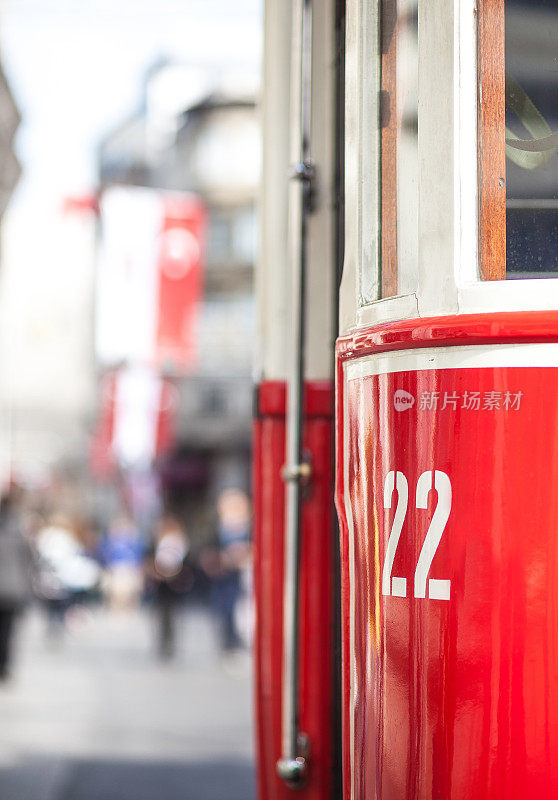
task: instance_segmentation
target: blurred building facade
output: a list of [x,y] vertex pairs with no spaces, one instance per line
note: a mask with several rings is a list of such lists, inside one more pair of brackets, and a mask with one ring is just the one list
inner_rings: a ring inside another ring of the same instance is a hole
[[[94,412],[95,385],[92,340],[95,223],[91,216],[68,214],[63,202],[54,195],[46,203],[43,194],[32,197],[33,213],[26,216],[12,212],[19,199],[7,207],[21,175],[21,168],[15,152],[14,138],[22,118],[0,65],[0,217],[2,224],[0,279],[0,466],[0,479],[3,485],[12,481],[43,491],[46,504],[49,496],[56,497],[56,504],[67,509],[82,509],[89,483],[89,469],[85,458]],[[21,183],[30,177],[26,170]]]
[[[198,74],[194,68],[161,62],[147,72],[140,110],[107,135],[99,147],[99,177],[101,197],[116,186],[147,187],[164,193],[189,193],[200,199],[207,213],[207,236],[196,338],[197,359],[189,369],[170,361],[161,368],[162,378],[171,380],[177,391],[177,407],[174,419],[174,439],[170,448],[156,460],[155,469],[161,481],[167,507],[190,520],[194,535],[206,536],[212,524],[207,512],[220,489],[232,486],[249,489],[249,467],[253,345],[255,333],[255,316],[252,284],[256,242],[256,195],[259,178],[259,129],[256,105],[256,76],[238,74],[218,77]],[[98,363],[99,383],[106,371],[117,364]]]
[[20,176],[21,169],[14,151],[14,137],[21,121],[21,117],[3,70],[0,64],[0,219],[4,213]]

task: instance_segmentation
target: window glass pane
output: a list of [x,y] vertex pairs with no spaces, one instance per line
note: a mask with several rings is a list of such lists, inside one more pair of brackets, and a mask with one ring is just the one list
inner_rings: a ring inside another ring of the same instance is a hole
[[505,0],[506,116],[506,252],[506,278],[529,277],[558,277],[558,102],[558,3],[554,0]]
[[558,277],[558,102],[558,2],[554,0],[483,0],[480,9],[480,63],[481,77],[479,127],[480,151],[480,232],[481,274],[484,279],[504,279]]

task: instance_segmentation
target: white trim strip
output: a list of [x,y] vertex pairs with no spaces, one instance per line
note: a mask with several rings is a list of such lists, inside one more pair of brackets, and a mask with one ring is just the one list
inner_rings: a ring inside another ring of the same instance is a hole
[[420,348],[421,349],[395,351],[373,354],[354,360],[346,364],[346,379],[350,381],[381,374],[460,368],[551,367],[558,368],[558,343],[522,343],[505,345],[499,344]]

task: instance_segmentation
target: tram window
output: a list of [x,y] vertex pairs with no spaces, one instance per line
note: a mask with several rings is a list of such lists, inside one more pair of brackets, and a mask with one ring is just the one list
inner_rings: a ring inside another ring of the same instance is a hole
[[418,52],[417,32],[418,26],[417,0],[383,0],[381,19],[381,83],[380,106],[381,132],[381,290],[382,298],[416,291],[418,267]]
[[558,2],[554,0],[483,0],[480,17],[480,56],[481,104],[479,117],[481,149],[480,157],[481,187],[480,223],[481,273],[484,280],[504,279],[558,277],[558,103]]
[[380,212],[379,282],[371,275],[363,274],[361,284],[362,302],[369,303],[379,298],[412,293],[416,290],[418,269],[418,33],[417,0],[380,0],[379,40],[381,60],[381,74],[379,114],[380,140]]

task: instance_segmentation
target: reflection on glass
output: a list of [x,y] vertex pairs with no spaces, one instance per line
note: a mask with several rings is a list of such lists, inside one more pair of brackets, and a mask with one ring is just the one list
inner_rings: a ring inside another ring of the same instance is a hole
[[506,278],[558,277],[558,102],[558,3],[554,0],[505,0],[506,46],[505,56],[506,78],[506,177],[507,189],[506,212]]

